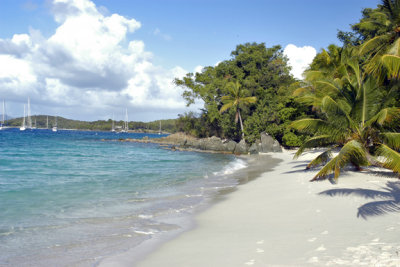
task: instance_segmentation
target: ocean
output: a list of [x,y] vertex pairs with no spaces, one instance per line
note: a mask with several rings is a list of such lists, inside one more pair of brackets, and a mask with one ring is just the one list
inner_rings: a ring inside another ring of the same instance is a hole
[[167,150],[155,144],[120,142],[119,138],[159,138],[160,135],[147,134],[60,130],[56,132],[42,129],[28,130],[22,132],[17,129],[0,130],[0,266],[95,266],[103,259],[142,245],[146,240],[177,231],[184,230],[187,222],[195,212],[211,203],[220,192],[236,186],[239,182],[234,173],[246,167],[247,162],[232,155],[214,154]]

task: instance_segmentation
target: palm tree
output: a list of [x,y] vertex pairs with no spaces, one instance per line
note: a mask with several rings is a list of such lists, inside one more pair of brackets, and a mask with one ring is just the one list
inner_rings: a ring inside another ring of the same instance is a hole
[[237,80],[236,83],[231,82],[227,84],[227,88],[230,95],[228,95],[222,96],[221,100],[223,104],[223,105],[220,110],[220,114],[227,110],[231,108],[236,108],[235,123],[241,122],[240,123],[240,125],[242,134],[242,138],[244,138],[244,135],[243,124],[240,112],[241,107],[248,104],[255,103],[257,99],[255,96],[251,97],[247,96],[247,91],[242,89],[240,84]]
[[[396,107],[391,107],[392,95],[397,92],[397,87],[393,87],[388,91],[379,86],[376,80],[362,72],[357,60],[350,60],[342,66],[342,77],[331,80],[325,80],[313,81],[312,85],[307,88],[302,88],[299,93],[303,100],[310,102],[311,98],[315,110],[319,111],[321,115],[320,119],[309,118],[298,120],[292,123],[290,126],[300,131],[314,132],[315,136],[311,137],[300,147],[295,156],[299,156],[307,149],[317,147],[326,147],[324,151],[308,164],[307,168],[315,167],[321,164],[325,164],[311,181],[324,179],[333,172],[335,180],[337,180],[343,167],[350,163],[359,169],[363,166],[376,165],[384,167],[400,174],[400,133],[387,132],[387,128],[394,117],[399,117],[400,109]],[[332,158],[332,152],[339,148],[339,153]]]
[[371,38],[367,40],[360,46],[359,55],[367,57],[366,71],[375,75],[378,79],[382,80],[386,75],[390,78],[399,78],[400,62],[400,0],[382,0],[381,4],[378,9],[372,10],[370,16],[359,23],[357,27],[366,31]]

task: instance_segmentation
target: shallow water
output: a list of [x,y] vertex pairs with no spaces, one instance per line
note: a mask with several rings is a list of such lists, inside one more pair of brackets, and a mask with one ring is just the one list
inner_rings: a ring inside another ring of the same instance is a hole
[[144,241],[156,235],[182,228],[178,220],[170,220],[190,215],[219,191],[236,185],[238,181],[231,176],[234,172],[247,166],[246,162],[233,156],[227,155],[162,150],[158,145],[109,141],[105,142],[100,139],[141,138],[147,135],[151,138],[156,138],[160,135],[136,134],[119,134],[104,132],[60,131],[54,133],[49,130],[30,130],[21,133],[18,129],[7,129],[0,132],[0,266],[90,266],[103,258],[139,245]]

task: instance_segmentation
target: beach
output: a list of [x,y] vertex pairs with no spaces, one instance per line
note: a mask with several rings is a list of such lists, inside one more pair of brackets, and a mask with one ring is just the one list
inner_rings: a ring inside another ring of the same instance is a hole
[[281,153],[271,153],[270,156],[281,161],[272,171],[265,172],[255,180],[238,186],[237,190],[223,196],[224,198],[196,216],[194,228],[157,247],[145,257],[136,258],[128,251],[122,254],[101,261],[100,266],[262,266],[400,266],[400,215],[399,211],[400,185],[398,178],[383,170],[375,168],[368,171],[356,172],[349,170],[342,172],[337,184],[333,184],[326,180],[319,182],[308,182],[316,174],[316,170],[306,171],[305,167],[309,159],[315,157],[315,152],[308,153],[296,160],[293,159],[294,151],[285,151]]

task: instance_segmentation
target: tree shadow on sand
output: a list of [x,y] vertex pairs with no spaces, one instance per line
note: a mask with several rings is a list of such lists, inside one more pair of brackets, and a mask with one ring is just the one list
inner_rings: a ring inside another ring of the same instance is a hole
[[333,197],[336,196],[347,196],[352,195],[364,197],[364,198],[373,200],[378,199],[387,199],[385,200],[373,201],[365,204],[359,207],[358,210],[357,217],[360,217],[366,220],[370,217],[378,216],[393,212],[400,212],[400,182],[387,182],[386,187],[382,187],[382,190],[375,190],[358,188],[356,189],[333,189],[324,191],[319,193],[319,195],[325,195]]

